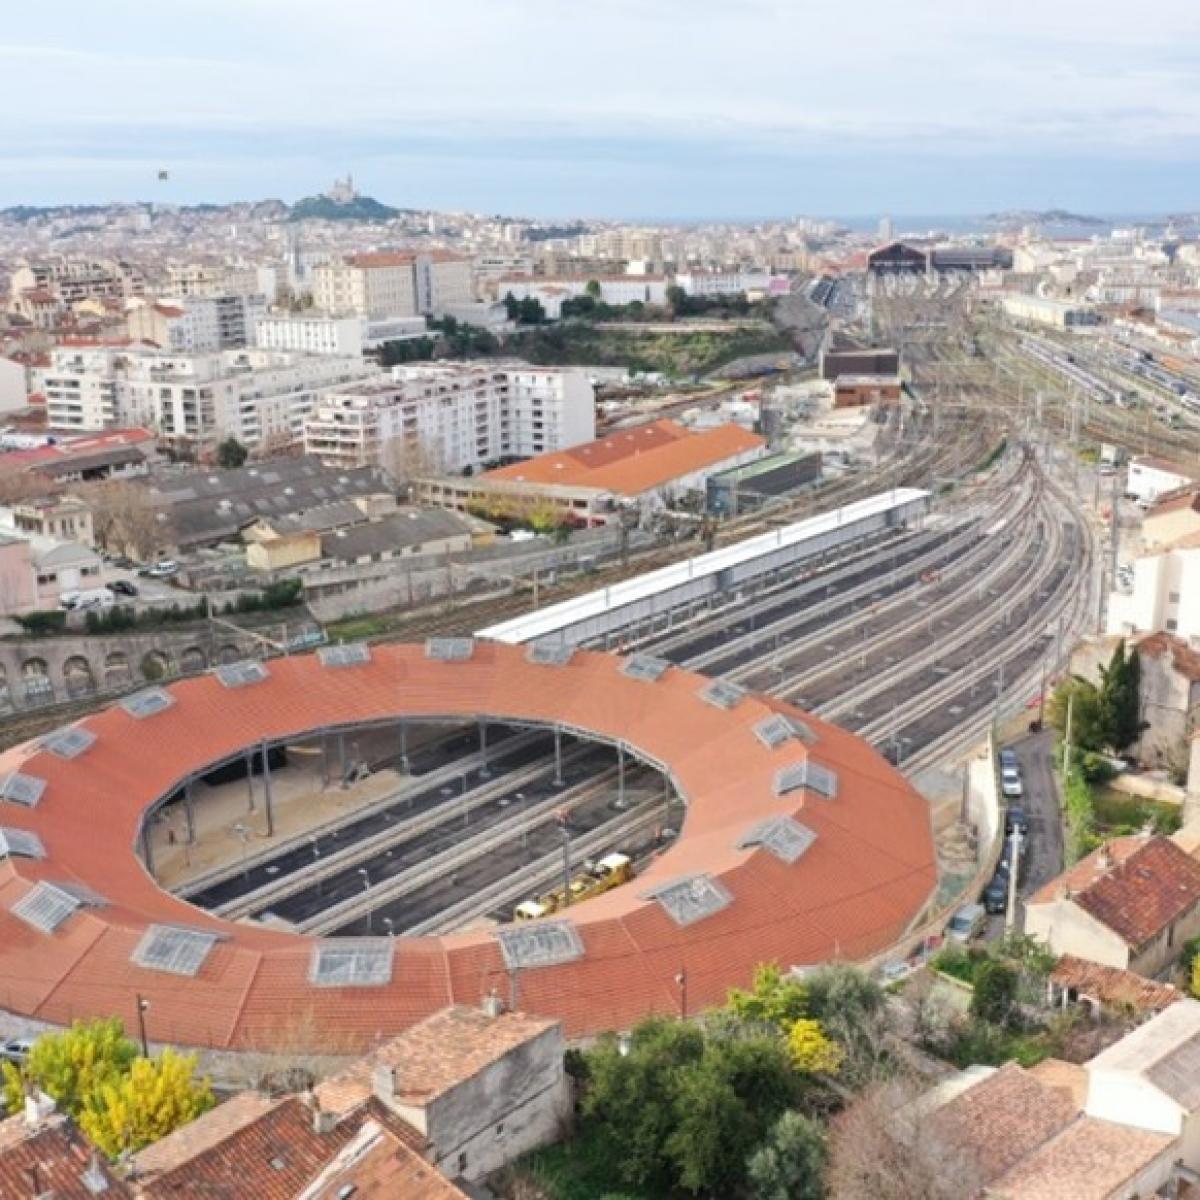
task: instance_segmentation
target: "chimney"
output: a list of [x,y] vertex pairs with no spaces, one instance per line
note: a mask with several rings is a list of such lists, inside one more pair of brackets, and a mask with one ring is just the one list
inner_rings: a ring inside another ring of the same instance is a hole
[[486,1015],[491,1018],[497,1018],[503,1014],[505,1010],[504,1002],[494,987],[484,999],[482,1005],[483,1010]]
[[1097,860],[1098,866],[1101,871],[1106,871],[1110,869],[1112,865],[1112,860],[1108,843],[1104,843],[1101,848]]
[[395,1100],[395,1082],[394,1069],[385,1063],[376,1063],[373,1072],[373,1090],[376,1097],[387,1104]]
[[37,1128],[50,1116],[54,1113],[56,1106],[54,1100],[43,1092],[35,1089],[26,1093],[24,1114],[27,1125],[31,1128]]
[[93,1151],[90,1158],[88,1167],[81,1177],[81,1181],[89,1193],[97,1195],[107,1191],[109,1186],[108,1178],[103,1168],[98,1152]]

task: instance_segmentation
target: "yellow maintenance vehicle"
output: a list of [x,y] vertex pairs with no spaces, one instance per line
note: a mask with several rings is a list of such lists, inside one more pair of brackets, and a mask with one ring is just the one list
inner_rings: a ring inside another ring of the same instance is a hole
[[565,889],[561,886],[533,900],[525,900],[514,908],[514,919],[518,921],[532,920],[550,914],[617,887],[632,878],[632,862],[629,856],[615,851],[601,859],[597,863],[587,866],[569,881],[569,901]]

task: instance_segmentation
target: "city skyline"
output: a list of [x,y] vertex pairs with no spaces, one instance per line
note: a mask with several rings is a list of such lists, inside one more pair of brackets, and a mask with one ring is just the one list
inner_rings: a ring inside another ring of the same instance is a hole
[[871,0],[853,8],[822,3],[800,13],[773,0],[684,6],[672,0],[647,10],[623,0],[604,0],[564,20],[549,3],[463,3],[451,11],[396,13],[374,0],[353,0],[332,23],[327,8],[308,0],[284,6],[274,0],[184,2],[162,13],[125,0],[97,12],[71,0],[53,33],[30,11],[10,15],[0,61],[14,94],[38,94],[39,103],[0,115],[0,204],[154,200],[186,202],[313,194],[336,172],[352,170],[366,192],[399,206],[525,214],[728,219],[803,211],[844,215],[950,213],[1058,207],[1115,213],[1194,208],[1198,182],[1200,12],[1178,0],[1160,6],[1154,27],[1131,27],[1124,5],[1019,1],[1000,10],[966,11],[943,0],[922,0],[899,11]]

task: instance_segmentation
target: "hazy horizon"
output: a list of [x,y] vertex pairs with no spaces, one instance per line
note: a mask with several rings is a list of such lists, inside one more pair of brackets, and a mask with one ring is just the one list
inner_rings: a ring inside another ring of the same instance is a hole
[[27,5],[6,15],[0,59],[12,101],[0,115],[0,205],[153,201],[221,203],[271,192],[291,198],[314,193],[350,169],[366,192],[401,207],[510,213],[538,217],[575,213],[727,220],[752,212],[920,215],[1059,208],[1082,212],[1170,212],[1200,207],[1200,5],[1164,0],[1141,26],[1114,0],[1012,0],[1001,8],[941,0],[788,3],[784,0],[599,1],[567,12],[549,0],[461,0],[457,6],[403,10],[376,0],[348,0],[335,10],[311,0],[178,0],[168,6],[118,0],[99,6],[62,0],[53,21]]

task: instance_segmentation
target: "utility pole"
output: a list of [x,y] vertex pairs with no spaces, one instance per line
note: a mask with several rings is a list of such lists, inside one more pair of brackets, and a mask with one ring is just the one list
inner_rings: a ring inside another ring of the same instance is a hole
[[1015,918],[1021,848],[1021,837],[1019,828],[1014,824],[1010,837],[1011,854],[1010,870],[1005,928],[1010,930],[1014,924]]
[[1064,741],[1063,766],[1064,786],[1069,770],[1073,715],[1073,704],[1074,692],[1069,692],[1068,697]]

